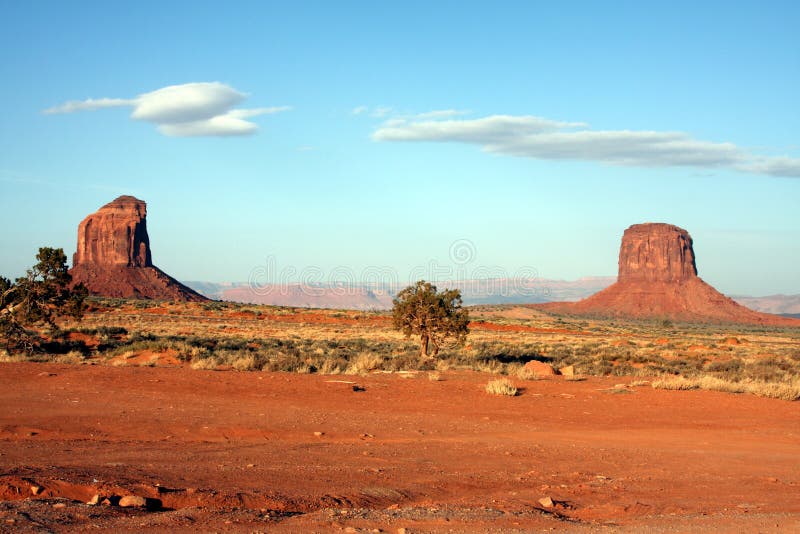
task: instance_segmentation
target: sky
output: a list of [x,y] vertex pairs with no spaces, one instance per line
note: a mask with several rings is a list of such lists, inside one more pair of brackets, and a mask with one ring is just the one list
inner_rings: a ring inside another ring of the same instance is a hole
[[193,2],[0,2],[0,225],[0,275],[16,277],[32,264],[39,246],[63,247],[71,259],[79,221],[122,193],[146,200],[153,263],[180,280],[246,281],[267,267],[272,278],[310,281],[361,278],[367,273],[392,271],[399,279],[521,275],[558,279],[615,275],[621,234],[631,224],[663,221],[687,229],[693,237],[700,277],[731,295],[798,294],[800,283],[800,2],[412,2]]

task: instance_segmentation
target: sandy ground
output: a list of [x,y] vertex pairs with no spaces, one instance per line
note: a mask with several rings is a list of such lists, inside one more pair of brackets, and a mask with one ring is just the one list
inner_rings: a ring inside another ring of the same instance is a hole
[[[486,395],[482,387],[492,376],[473,372],[442,373],[440,381],[431,381],[424,372],[409,379],[393,373],[362,377],[195,370],[181,368],[3,363],[0,367],[0,531],[135,530],[249,532],[257,531],[300,532],[360,531],[407,532],[489,531],[800,532],[800,403],[705,391],[663,391],[648,387],[614,388],[631,380],[616,378],[568,382],[562,379],[516,382],[524,388],[517,398]],[[85,505],[97,493],[106,496],[132,494],[162,500],[163,511]],[[547,496],[555,503],[547,508],[538,501]],[[34,497],[31,486],[42,488]]]

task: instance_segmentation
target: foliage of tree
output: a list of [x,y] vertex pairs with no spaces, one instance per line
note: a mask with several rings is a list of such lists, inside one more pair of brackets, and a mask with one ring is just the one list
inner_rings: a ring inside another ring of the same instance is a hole
[[439,292],[435,286],[421,279],[416,284],[401,290],[393,301],[393,324],[396,329],[400,330],[407,336],[420,335],[420,356],[428,356],[430,350],[435,356],[447,338],[452,338],[456,344],[463,344],[469,331],[468,326],[469,320],[468,311],[462,308],[462,300],[460,290],[452,289]]
[[40,340],[39,334],[34,329],[42,327],[57,328],[56,320],[63,316],[82,318],[87,291],[82,283],[70,288],[72,280],[66,262],[66,256],[61,248],[41,247],[36,257],[37,262],[24,276],[19,278],[14,283],[0,276],[0,338],[5,344],[7,350],[22,350],[32,353]]

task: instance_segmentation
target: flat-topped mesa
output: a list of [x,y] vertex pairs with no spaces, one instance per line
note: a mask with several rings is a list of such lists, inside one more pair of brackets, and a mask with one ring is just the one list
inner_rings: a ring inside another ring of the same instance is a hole
[[79,225],[77,250],[73,258],[73,265],[90,264],[105,266],[149,267],[153,266],[146,224],[146,202],[131,196],[120,196],[83,220]]
[[624,232],[620,249],[618,278],[619,282],[637,281],[666,282],[678,282],[688,280],[697,276],[697,271],[691,237],[687,231],[676,226],[663,223],[646,223],[631,226]]
[[578,302],[552,302],[534,305],[540,309],[569,314],[640,319],[668,319],[684,321],[741,323],[788,326],[800,326],[800,320],[756,312],[740,305],[716,290],[697,275],[692,239],[687,231],[673,225],[661,223],[646,223],[631,226],[624,232],[620,249],[618,279],[616,283]]
[[207,299],[190,288],[182,284],[153,265],[146,223],[146,202],[131,196],[120,196],[83,220],[79,225],[77,249],[73,257],[72,277],[74,283],[83,283],[92,295],[120,298],[135,298],[184,301],[202,301]]

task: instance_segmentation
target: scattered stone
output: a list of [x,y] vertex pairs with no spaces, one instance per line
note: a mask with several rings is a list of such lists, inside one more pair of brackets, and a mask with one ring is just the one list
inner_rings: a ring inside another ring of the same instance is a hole
[[62,509],[66,508],[66,504],[62,502],[58,502],[60,503],[56,503],[51,506],[55,509]]
[[315,431],[314,434],[314,436],[318,437],[322,437],[324,434],[324,432],[319,431]]
[[45,489],[40,486],[36,485],[32,485],[30,488],[31,493],[35,496],[40,494],[43,490],[43,489]]
[[99,504],[103,501],[103,497],[99,494],[96,494],[85,504],[94,506]]
[[354,392],[361,392],[366,391],[366,388],[363,386],[356,384],[357,385],[353,385],[352,388]]
[[132,495],[120,497],[119,504],[120,507],[145,507],[148,501],[143,497]]
[[408,530],[406,528],[402,527],[401,527],[397,529],[397,534],[408,534]]
[[559,373],[564,376],[575,376],[575,370],[574,365],[568,365],[570,366],[566,366],[559,369]]
[[119,499],[118,506],[123,507],[140,508],[144,508],[149,511],[154,511],[162,509],[162,501],[154,498],[148,498],[132,495],[127,496],[124,496]]
[[539,361],[535,360],[531,360],[525,364],[524,368],[529,371],[533,372],[537,377],[555,376],[555,371],[552,366],[546,363]]
[[547,497],[540,498],[538,502],[544,507],[546,508],[550,508],[554,506],[554,503],[551,497],[547,496]]

